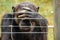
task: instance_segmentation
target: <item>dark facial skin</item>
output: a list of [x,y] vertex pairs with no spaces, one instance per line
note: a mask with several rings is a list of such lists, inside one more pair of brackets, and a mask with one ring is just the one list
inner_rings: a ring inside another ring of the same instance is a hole
[[[15,20],[18,25],[19,25],[20,29],[24,30],[28,30],[31,29],[32,24],[33,26],[32,21],[33,23],[32,19],[26,19],[28,18],[33,18],[31,13],[25,13],[26,12],[28,11],[26,9],[24,13],[23,13],[18,13],[18,11],[15,15],[15,18],[18,18]],[[21,19],[22,17],[23,19]],[[23,10],[22,9],[22,11],[23,11]],[[24,18],[25,18],[25,19],[24,19]]]
[[[12,7],[14,13],[15,12],[14,14],[16,16],[13,18],[18,18],[15,20],[18,25],[19,23],[19,26],[24,26],[26,27],[24,28],[29,27],[34,24],[32,23],[35,22],[31,19],[26,19],[29,18],[34,18],[35,14],[34,16],[33,12],[38,12],[38,7],[33,6],[35,5],[29,4],[28,6],[28,3],[21,3],[23,4]],[[19,19],[21,18],[26,18],[24,19]],[[31,5],[32,5],[32,6],[31,7]],[[31,13],[30,14],[30,12],[31,12]]]

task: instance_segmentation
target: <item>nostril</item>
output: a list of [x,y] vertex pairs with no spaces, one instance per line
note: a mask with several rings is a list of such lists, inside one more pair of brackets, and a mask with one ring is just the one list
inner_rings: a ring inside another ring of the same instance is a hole
[[21,26],[31,26],[31,24],[30,20],[26,19],[24,21],[23,19],[20,23]]
[[27,19],[23,20],[23,22],[27,23],[31,22]]

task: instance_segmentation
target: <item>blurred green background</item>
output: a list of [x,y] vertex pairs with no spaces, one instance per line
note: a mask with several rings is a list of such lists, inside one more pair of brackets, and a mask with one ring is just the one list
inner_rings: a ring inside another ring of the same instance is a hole
[[[11,12],[12,12],[12,6],[19,3],[26,2],[31,2],[35,4],[35,5],[40,7],[39,12],[39,14],[45,17],[48,21],[48,26],[53,26],[54,26],[54,18],[53,5],[53,0],[0,0],[0,24],[1,24],[1,20],[4,14]],[[48,27],[48,33],[47,37],[48,35],[48,40],[54,40],[54,36],[53,29],[55,28],[51,27],[50,28]],[[1,27],[1,25],[0,26]],[[1,29],[1,28],[0,28],[0,29]]]

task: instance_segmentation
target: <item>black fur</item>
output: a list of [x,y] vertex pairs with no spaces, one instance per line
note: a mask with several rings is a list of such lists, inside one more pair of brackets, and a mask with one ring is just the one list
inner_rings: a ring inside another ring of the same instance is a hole
[[[16,33],[12,34],[13,40],[47,40],[47,33],[37,33],[40,32],[47,32],[47,20],[42,16],[37,13],[35,15],[33,13],[28,15],[31,15],[32,18],[39,18],[41,19],[37,19],[33,20],[35,21],[35,26],[31,32],[38,32],[36,33]],[[12,28],[13,33],[14,32],[24,32],[26,31],[22,31],[21,29],[19,29],[20,27],[18,26],[20,25],[16,23],[15,19],[11,19],[12,18],[14,18],[14,14],[5,14],[3,17],[1,27],[2,25],[2,32],[11,32],[11,26],[10,25],[14,26]],[[2,39],[0,40],[12,40],[11,35],[10,33],[4,33],[6,34],[2,33]],[[14,12],[17,10],[13,9],[13,13]],[[42,27],[37,27],[37,26],[41,26]],[[6,19],[6,18],[10,18],[10,19]],[[31,3],[30,7],[32,5]],[[29,32],[28,29],[27,32]],[[17,8],[18,8],[18,7],[17,6]],[[36,10],[35,9],[35,11],[36,11]],[[9,28],[9,26],[10,26],[10,27]],[[16,26],[18,27],[15,27]]]

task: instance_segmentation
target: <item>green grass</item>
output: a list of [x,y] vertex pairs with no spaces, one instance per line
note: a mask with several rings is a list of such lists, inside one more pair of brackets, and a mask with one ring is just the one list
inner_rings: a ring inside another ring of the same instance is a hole
[[54,35],[53,28],[48,28],[48,40],[54,40]]

